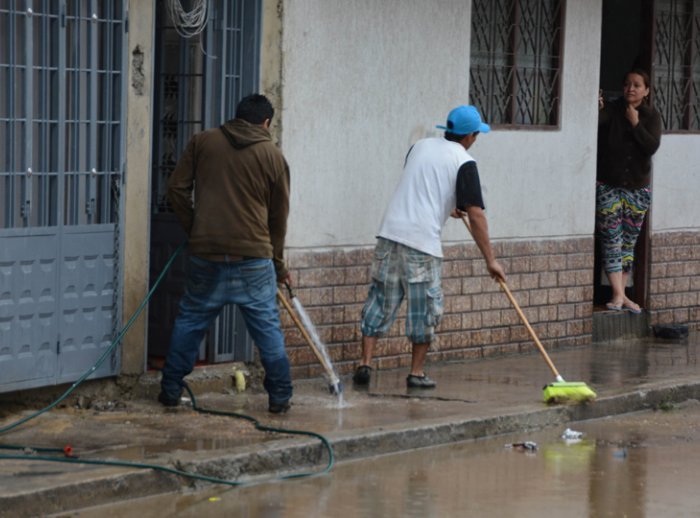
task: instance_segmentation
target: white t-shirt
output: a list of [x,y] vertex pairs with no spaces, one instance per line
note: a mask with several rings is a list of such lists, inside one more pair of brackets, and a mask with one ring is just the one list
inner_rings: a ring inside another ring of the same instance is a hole
[[377,236],[394,241],[436,257],[443,257],[441,238],[441,231],[451,212],[456,206],[456,187],[458,172],[461,166],[467,162],[474,161],[461,144],[441,138],[425,138],[417,142],[409,152],[401,179],[387,208]]

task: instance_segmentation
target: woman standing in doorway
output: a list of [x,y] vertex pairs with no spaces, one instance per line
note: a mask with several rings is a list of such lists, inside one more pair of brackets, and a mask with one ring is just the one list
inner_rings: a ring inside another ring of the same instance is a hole
[[651,201],[651,157],[659,148],[661,135],[661,115],[649,104],[650,82],[649,74],[640,69],[634,69],[625,75],[622,97],[607,104],[599,97],[599,120],[596,201],[596,228],[602,251],[602,263],[612,289],[612,298],[606,305],[609,310],[628,310],[636,314],[641,312],[640,306],[626,296],[625,290],[634,259],[634,248]]

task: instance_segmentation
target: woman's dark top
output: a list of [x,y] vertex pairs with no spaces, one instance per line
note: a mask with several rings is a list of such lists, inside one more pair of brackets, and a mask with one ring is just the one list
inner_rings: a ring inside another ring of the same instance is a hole
[[659,113],[649,106],[643,104],[638,107],[639,123],[634,128],[625,115],[626,107],[625,99],[621,98],[607,104],[599,113],[597,180],[612,186],[635,189],[650,185],[651,157],[657,150],[660,144],[662,123]]

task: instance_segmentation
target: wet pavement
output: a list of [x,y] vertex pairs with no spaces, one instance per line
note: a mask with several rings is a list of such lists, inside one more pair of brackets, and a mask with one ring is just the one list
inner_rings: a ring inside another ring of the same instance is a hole
[[340,463],[330,475],[233,489],[214,487],[104,505],[59,515],[63,518],[132,517],[137,511],[141,518],[168,516],[188,517],[205,516],[246,516],[262,518],[355,517],[445,517],[472,516],[538,518],[543,516],[586,517],[674,518],[696,516],[700,500],[696,488],[697,465],[700,460],[700,401],[688,401],[660,411],[647,411],[576,423],[570,432],[562,425],[535,432],[519,433]]
[[[327,382],[323,379],[296,381],[292,410],[282,417],[267,414],[264,394],[246,392],[235,395],[230,385],[196,396],[201,407],[248,414],[273,427],[307,430],[322,434],[332,443],[336,461],[355,460],[465,440],[559,428],[569,423],[652,408],[661,408],[691,399],[700,399],[699,335],[695,332],[682,341],[648,339],[614,342],[552,352],[552,359],[567,381],[584,381],[599,394],[592,405],[548,407],[541,402],[543,384],[554,380],[539,354],[464,362],[428,365],[428,373],[439,385],[432,391],[409,391],[405,386],[406,370],[376,372],[368,389],[356,390],[348,378],[342,400],[329,394]],[[169,411],[152,400],[135,400],[85,410],[71,407],[53,410],[0,437],[0,443],[52,447],[72,446],[76,454],[86,459],[118,459],[157,464],[238,481],[255,481],[298,471],[321,471],[328,459],[318,439],[258,431],[246,420],[197,413],[185,406]],[[219,487],[173,475],[144,469],[10,460],[0,460],[0,516],[36,516],[187,488]],[[3,417],[0,428],[32,412],[25,409]]]

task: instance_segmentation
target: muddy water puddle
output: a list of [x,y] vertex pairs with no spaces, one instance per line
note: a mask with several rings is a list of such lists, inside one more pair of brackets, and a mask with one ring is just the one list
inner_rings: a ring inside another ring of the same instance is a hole
[[148,517],[175,516],[187,517],[218,516],[276,518],[343,517],[450,517],[454,516],[540,518],[544,516],[581,517],[687,517],[700,515],[700,492],[697,488],[697,475],[700,462],[700,404],[692,401],[660,411],[640,413],[567,425],[570,430],[582,433],[581,439],[564,439],[565,426],[336,464],[330,475],[230,489],[209,486],[204,491],[163,495],[61,514],[65,517],[130,516]]

